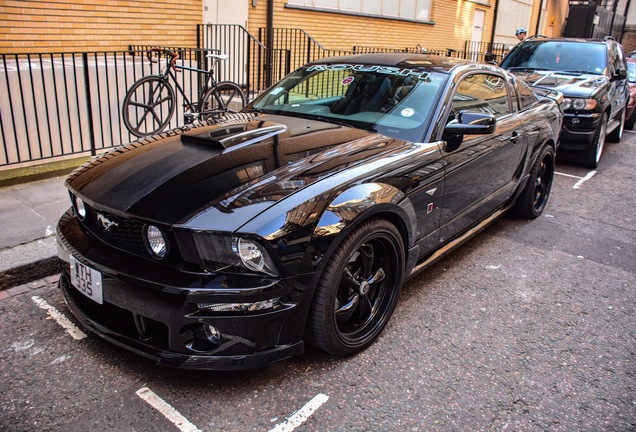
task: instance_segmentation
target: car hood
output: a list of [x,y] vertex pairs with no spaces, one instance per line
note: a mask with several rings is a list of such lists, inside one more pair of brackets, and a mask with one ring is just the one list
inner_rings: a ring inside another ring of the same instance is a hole
[[69,176],[66,185],[90,205],[117,214],[131,216],[162,224],[179,224],[184,225],[206,211],[214,217],[204,217],[208,226],[202,228],[224,230],[235,229],[280,200],[330,175],[403,147],[404,142],[378,134],[349,127],[299,118],[267,115],[249,116],[242,115],[240,122],[235,119],[212,126],[195,128],[184,133],[159,139],[143,139],[112,151],[82,166]]
[[559,91],[566,97],[589,97],[609,82],[608,78],[604,75],[588,74],[582,74],[570,72],[550,71],[513,71],[515,75],[531,86],[541,87]]

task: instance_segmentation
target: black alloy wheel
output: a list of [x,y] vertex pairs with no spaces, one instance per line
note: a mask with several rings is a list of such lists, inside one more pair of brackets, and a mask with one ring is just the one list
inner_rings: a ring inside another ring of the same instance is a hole
[[363,223],[348,235],[329,258],[318,283],[310,312],[308,327],[309,340],[319,348],[329,353],[339,356],[351,355],[365,348],[375,340],[388,322],[398,301],[404,270],[404,246],[399,232],[392,224],[382,219],[375,219]]
[[541,151],[532,169],[527,183],[522,193],[519,197],[515,205],[515,209],[518,214],[524,217],[531,219],[540,216],[547,204],[553,182],[555,167],[555,153],[553,149],[550,145],[546,145]]

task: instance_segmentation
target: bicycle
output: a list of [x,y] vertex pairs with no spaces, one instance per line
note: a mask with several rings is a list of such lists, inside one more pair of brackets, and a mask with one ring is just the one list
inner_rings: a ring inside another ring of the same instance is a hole
[[[207,121],[212,118],[218,119],[222,114],[238,112],[246,105],[246,97],[239,85],[230,81],[217,82],[214,78],[214,67],[217,62],[227,59],[228,55],[214,54],[207,54],[206,57],[214,59],[209,71],[175,64],[180,57],[178,53],[167,49],[151,48],[146,54],[149,60],[156,64],[159,60],[153,60],[154,53],[159,58],[166,56],[166,66],[159,74],[146,76],[136,80],[127,92],[123,102],[123,110],[122,115],[124,124],[130,133],[138,137],[142,137],[158,133],[165,129],[171,120],[176,110],[176,98],[175,91],[170,82],[171,79],[184,100],[184,123],[189,124],[197,120]],[[177,80],[176,73],[186,70],[205,75],[205,81],[198,94],[198,101],[191,102]]]

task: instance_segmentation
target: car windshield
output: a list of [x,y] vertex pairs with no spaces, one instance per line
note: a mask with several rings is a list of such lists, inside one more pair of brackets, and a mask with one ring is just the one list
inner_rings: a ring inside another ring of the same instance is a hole
[[281,114],[346,125],[381,133],[391,137],[412,141],[422,141],[424,131],[436,106],[442,84],[447,78],[446,74],[419,68],[408,69],[375,65],[330,64],[326,65],[309,65],[294,72],[259,97],[247,108],[270,114]]
[[505,69],[513,70],[518,69],[527,69],[560,71],[578,73],[604,74],[607,67],[607,56],[605,52],[606,48],[604,44],[598,43],[567,41],[544,41],[538,40],[526,42],[520,45],[505,58],[501,65]]

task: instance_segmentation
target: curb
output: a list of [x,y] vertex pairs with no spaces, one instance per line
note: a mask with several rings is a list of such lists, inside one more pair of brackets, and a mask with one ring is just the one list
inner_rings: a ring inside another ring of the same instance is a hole
[[2,300],[22,294],[27,293],[36,289],[56,284],[61,276],[62,275],[58,273],[45,277],[47,278],[31,281],[25,284],[15,286],[11,288],[0,291],[0,300]]
[[42,279],[60,272],[58,258],[55,256],[51,256],[31,263],[16,267],[0,272],[0,291],[9,289],[38,279]]

